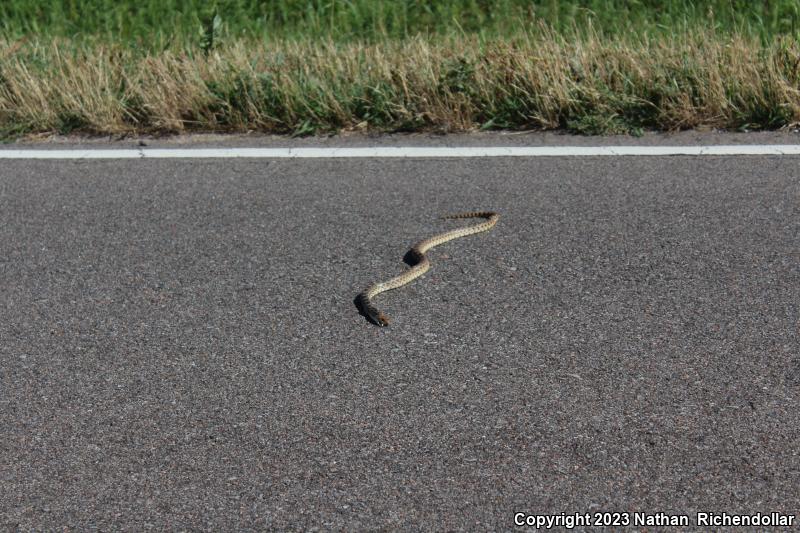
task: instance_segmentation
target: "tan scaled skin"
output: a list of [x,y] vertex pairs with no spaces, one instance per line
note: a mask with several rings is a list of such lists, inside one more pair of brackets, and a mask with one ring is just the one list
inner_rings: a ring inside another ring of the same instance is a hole
[[409,253],[415,264],[400,275],[383,282],[378,282],[359,294],[356,299],[357,303],[367,317],[378,326],[385,326],[389,325],[389,319],[384,313],[377,309],[371,301],[376,295],[405,285],[428,271],[431,265],[425,254],[429,249],[454,239],[478,233],[487,231],[495,225],[500,217],[497,212],[487,211],[483,212],[469,212],[441,217],[447,219],[484,218],[488,221],[476,225],[455,229],[426,239],[414,245]]

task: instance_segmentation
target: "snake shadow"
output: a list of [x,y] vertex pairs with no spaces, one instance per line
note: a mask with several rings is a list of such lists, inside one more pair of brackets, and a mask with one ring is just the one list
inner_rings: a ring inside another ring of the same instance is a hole
[[[403,258],[403,262],[410,268],[418,264],[422,259],[419,253],[412,248],[406,252]],[[353,304],[364,319],[371,324],[376,325],[365,311],[363,307],[363,301],[361,297],[361,292],[353,298]]]

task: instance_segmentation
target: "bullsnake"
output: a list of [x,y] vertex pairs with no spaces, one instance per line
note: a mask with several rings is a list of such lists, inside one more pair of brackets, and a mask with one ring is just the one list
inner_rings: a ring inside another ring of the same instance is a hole
[[368,318],[375,324],[379,326],[388,326],[389,318],[382,312],[375,307],[371,300],[378,294],[404,286],[430,269],[430,262],[424,253],[434,247],[451,240],[489,230],[496,224],[499,218],[499,214],[491,211],[484,212],[468,212],[444,216],[443,219],[485,218],[487,221],[476,225],[459,228],[433,236],[414,245],[408,253],[408,259],[412,266],[400,275],[383,282],[379,282],[371,286],[359,294],[356,299],[357,304]]

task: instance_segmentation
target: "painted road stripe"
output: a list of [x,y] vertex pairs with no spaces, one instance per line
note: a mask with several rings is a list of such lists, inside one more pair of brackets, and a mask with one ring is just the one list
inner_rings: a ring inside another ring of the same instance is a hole
[[716,156],[761,155],[800,155],[800,145],[712,145],[708,146],[550,146],[528,147],[352,147],[335,148],[331,147],[315,148],[197,148],[165,149],[153,148],[131,149],[63,149],[42,150],[26,149],[0,149],[0,159],[174,159],[217,158],[259,158],[263,159],[308,158],[457,158],[480,157],[570,157],[593,156]]

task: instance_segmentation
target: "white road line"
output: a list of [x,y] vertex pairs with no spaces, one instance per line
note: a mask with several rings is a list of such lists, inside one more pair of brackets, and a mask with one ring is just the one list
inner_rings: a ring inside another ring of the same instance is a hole
[[675,155],[694,156],[781,155],[800,155],[800,144],[794,145],[720,145],[698,146],[549,146],[527,147],[334,147],[312,148],[184,148],[168,149],[152,148],[130,149],[12,149],[0,148],[0,159],[183,159],[206,158],[260,158],[264,159],[305,158],[457,158],[480,157],[569,157],[592,156],[671,156]]

